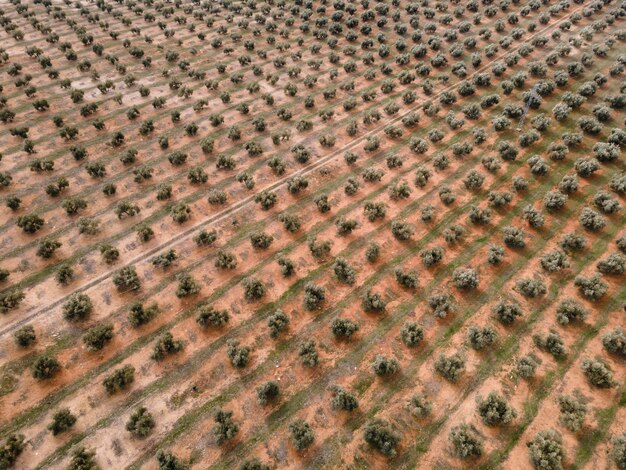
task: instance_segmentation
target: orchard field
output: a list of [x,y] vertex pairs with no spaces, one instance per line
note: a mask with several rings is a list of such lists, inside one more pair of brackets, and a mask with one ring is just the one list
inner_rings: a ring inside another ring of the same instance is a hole
[[94,0],[5,0],[0,9],[0,469],[536,469],[626,469],[626,163],[626,2],[613,0]]

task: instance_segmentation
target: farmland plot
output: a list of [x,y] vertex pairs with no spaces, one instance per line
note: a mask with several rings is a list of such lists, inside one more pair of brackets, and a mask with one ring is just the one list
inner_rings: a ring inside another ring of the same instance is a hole
[[0,468],[94,469],[435,468],[626,468],[626,327],[625,132],[626,3],[613,1],[339,0],[198,1],[110,0],[83,1],[15,0],[0,5],[0,215]]

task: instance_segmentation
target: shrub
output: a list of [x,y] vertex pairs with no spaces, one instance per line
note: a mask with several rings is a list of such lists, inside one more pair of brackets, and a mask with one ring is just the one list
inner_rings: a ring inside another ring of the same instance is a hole
[[449,440],[453,447],[455,455],[460,458],[464,459],[481,456],[483,452],[483,446],[482,441],[476,429],[472,426],[464,423],[458,426],[452,427],[449,436]]
[[358,226],[358,222],[353,219],[347,219],[342,216],[335,221],[335,225],[337,230],[337,235],[346,235],[352,233]]
[[264,406],[268,404],[268,403],[277,399],[279,395],[279,387],[277,382],[272,381],[268,381],[260,385],[256,390],[257,397],[260,405]]
[[0,464],[1,468],[6,469],[12,468],[23,451],[25,445],[23,435],[10,434],[7,438],[4,444],[0,448]]
[[562,338],[557,331],[551,331],[545,336],[538,334],[532,336],[533,341],[537,347],[553,355],[556,359],[562,358],[566,355],[566,351],[564,343]]
[[626,332],[620,326],[614,330],[603,335],[602,339],[602,343],[605,349],[611,353],[626,358]]
[[146,408],[142,406],[136,409],[130,417],[126,424],[126,430],[130,432],[135,438],[145,438],[151,433],[155,426],[155,422],[151,414]]
[[423,264],[427,267],[430,267],[434,265],[439,263],[443,258],[444,253],[444,249],[440,247],[436,246],[434,247],[421,250],[419,254]]
[[162,450],[159,450],[156,455],[156,458],[159,465],[159,470],[188,470],[189,466],[180,461],[175,455],[170,452],[166,452]]
[[394,358],[389,358],[377,353],[372,364],[372,369],[375,374],[382,377],[392,375],[399,371],[400,366],[398,361]]
[[509,424],[517,415],[516,411],[509,405],[505,399],[495,392],[490,392],[486,399],[479,399],[477,408],[482,420],[486,425],[495,426]]
[[159,311],[157,304],[152,304],[149,306],[144,308],[143,304],[137,302],[132,304],[130,308],[129,321],[131,325],[136,328],[151,321],[158,313]]
[[223,326],[228,323],[229,319],[229,315],[227,310],[218,310],[211,306],[205,305],[200,307],[196,316],[196,322],[199,326],[203,328],[214,327],[218,328]]
[[380,246],[375,242],[370,242],[367,247],[366,249],[365,256],[368,261],[372,263],[376,261],[378,259],[380,252]]
[[505,252],[503,247],[494,244],[490,244],[488,250],[488,256],[487,260],[491,265],[496,265],[500,263],[504,257]]
[[253,301],[261,299],[266,293],[266,289],[264,285],[261,281],[253,277],[249,277],[241,281],[244,289],[244,296],[247,301]]
[[536,370],[540,363],[540,361],[537,357],[532,354],[528,355],[522,356],[516,361],[516,370],[520,377],[527,379],[532,378],[535,374]]
[[70,411],[69,409],[65,408],[57,411],[53,416],[53,421],[48,425],[47,429],[51,431],[55,436],[68,430],[74,425],[77,419]]
[[176,354],[184,349],[184,344],[182,340],[174,340],[173,336],[170,332],[166,332],[159,337],[156,342],[154,346],[153,352],[150,357],[156,361],[161,361],[165,359],[167,355]]
[[283,258],[282,256],[278,258],[277,262],[280,267],[280,272],[284,275],[282,276],[288,277],[292,275],[292,274],[296,272],[296,267],[295,263],[288,258]]
[[289,426],[289,430],[291,434],[293,443],[295,448],[300,453],[313,444],[315,437],[313,430],[309,424],[305,421],[301,419],[296,420],[291,422]]
[[396,220],[391,223],[391,229],[392,233],[397,240],[401,241],[405,241],[412,237],[415,231],[413,226],[406,222]]
[[476,190],[482,187],[485,177],[476,170],[471,170],[467,175],[463,182],[465,186],[468,190]]
[[275,205],[278,200],[277,195],[272,192],[266,190],[257,194],[254,199],[256,203],[260,204],[263,210],[268,210]]
[[25,233],[33,234],[40,230],[43,226],[45,222],[42,218],[34,214],[27,214],[29,215],[19,216],[16,223],[18,227],[22,229]]
[[61,242],[49,238],[45,238],[38,242],[37,248],[36,255],[44,259],[48,259],[52,257],[55,251],[62,246]]
[[300,357],[303,366],[309,368],[315,367],[319,361],[319,357],[314,340],[307,340],[300,344],[298,353]]
[[330,253],[332,242],[328,241],[322,241],[318,242],[316,238],[313,238],[308,241],[308,245],[309,249],[314,257],[320,259],[324,258]]
[[409,289],[416,289],[418,285],[418,276],[417,271],[413,270],[409,271],[405,271],[400,268],[396,268],[394,272],[396,280],[399,284]]
[[585,418],[587,407],[585,403],[573,396],[564,395],[560,395],[557,399],[559,405],[560,413],[559,421],[569,430],[573,432],[579,431]]
[[362,308],[367,312],[374,312],[379,313],[384,311],[386,307],[386,302],[382,298],[380,294],[372,292],[369,288],[362,298]]
[[99,470],[100,468],[95,459],[95,451],[85,449],[84,447],[80,447],[74,451],[72,458],[69,465],[68,464],[67,470]]
[[83,336],[83,341],[87,347],[88,350],[93,351],[101,350],[107,343],[111,341],[114,335],[113,330],[113,323],[104,323],[90,328]]
[[613,374],[609,367],[605,363],[600,360],[594,360],[586,359],[581,362],[581,367],[588,381],[593,385],[599,388],[610,388],[616,385],[616,383],[613,379]]
[[218,445],[220,445],[226,441],[235,437],[239,431],[240,427],[232,418],[232,411],[225,411],[220,409],[215,412],[214,417],[215,424],[213,428],[213,434],[216,438]]
[[435,371],[451,382],[456,383],[459,379],[462,372],[465,368],[465,359],[457,353],[455,353],[447,357],[440,354],[434,364]]
[[333,264],[333,269],[335,274],[340,281],[350,285],[354,284],[356,277],[356,272],[354,268],[350,265],[346,259],[340,257],[335,260]]
[[325,299],[325,289],[321,286],[316,285],[312,283],[307,283],[304,288],[305,293],[304,300],[304,306],[309,310],[315,310],[319,308]]
[[606,219],[600,214],[594,210],[588,207],[584,207],[579,216],[579,221],[584,228],[591,231],[598,231],[602,229],[606,226]]
[[355,396],[351,394],[343,388],[338,385],[331,386],[331,391],[333,396],[331,400],[331,408],[335,410],[342,410],[346,411],[351,412],[358,408],[359,404]]
[[93,309],[93,305],[88,295],[80,293],[73,293],[63,307],[64,318],[69,321],[80,321],[85,319],[89,316]]
[[414,416],[418,418],[422,418],[427,416],[431,413],[432,409],[432,404],[430,400],[423,394],[416,394],[412,396],[410,402],[411,408],[411,412]]
[[257,458],[252,458],[254,459],[244,461],[239,467],[239,470],[270,470],[270,466],[266,464],[260,462]]
[[367,202],[364,207],[364,213],[367,218],[370,222],[374,222],[385,217],[386,213],[387,207],[384,203],[380,202],[376,203],[377,202]]
[[453,273],[453,281],[455,286],[460,289],[464,289],[468,290],[477,288],[479,284],[479,280],[478,275],[474,269],[470,268],[456,268]]
[[572,322],[579,321],[583,321],[588,317],[588,313],[580,303],[572,299],[564,299],[559,305],[556,310],[557,322],[562,325],[566,325]]
[[34,328],[30,325],[27,325],[20,328],[14,332],[14,337],[17,345],[23,348],[31,346],[36,340],[36,336]]
[[267,323],[270,330],[270,337],[277,338],[280,333],[288,328],[289,322],[289,318],[282,310],[278,309],[276,312],[268,317],[268,321]]
[[237,265],[237,260],[234,254],[220,250],[217,254],[216,258],[214,262],[214,266],[221,269],[235,269]]
[[525,231],[517,227],[511,226],[506,226],[503,230],[504,235],[503,239],[506,245],[511,248],[524,248],[526,245],[524,238],[525,236]]
[[397,453],[396,448],[400,441],[400,436],[393,431],[389,423],[382,420],[376,419],[368,422],[364,430],[364,438],[367,443],[389,459],[395,457]]
[[408,320],[403,326],[400,332],[400,336],[404,344],[409,347],[415,347],[423,340],[424,336],[424,330],[415,323]]
[[570,252],[583,251],[587,245],[585,237],[577,233],[573,232],[574,233],[566,233],[559,243],[559,244],[563,250]]
[[626,432],[623,432],[621,435],[615,436],[611,439],[612,449],[611,447],[610,456],[611,458],[616,465],[619,470],[623,470],[626,469]]
[[450,294],[446,292],[439,292],[441,293],[436,293],[430,296],[428,300],[429,305],[432,310],[435,317],[440,318],[445,318],[450,311],[452,311],[454,301],[454,297]]
[[255,233],[250,236],[250,240],[253,248],[262,249],[267,249],[272,243],[274,239],[271,235],[262,232],[260,233]]
[[597,263],[597,268],[600,273],[607,275],[620,275],[624,274],[625,270],[626,259],[621,254],[617,253],[613,253],[606,258],[601,260]]
[[561,470],[563,467],[562,462],[565,457],[562,442],[562,438],[560,434],[552,429],[547,430],[536,433],[532,440],[527,443],[531,461],[534,467],[539,470]]
[[140,289],[141,283],[138,275],[134,266],[128,266],[116,271],[113,275],[112,280],[118,291],[126,292]]
[[240,368],[244,368],[248,364],[251,348],[247,346],[240,346],[239,341],[231,339],[227,341],[227,355],[231,362],[234,367]]
[[176,296],[180,299],[190,296],[198,294],[200,291],[200,286],[188,273],[182,273],[177,276],[178,284],[176,291]]
[[129,365],[126,365],[114,372],[104,379],[103,384],[107,393],[109,394],[113,394],[119,391],[124,390],[129,387],[129,385],[133,383],[135,370],[133,366]]
[[523,278],[516,282],[515,289],[524,296],[528,298],[535,298],[544,295],[548,291],[544,283],[541,279]]
[[581,275],[577,276],[574,281],[574,285],[578,288],[580,294],[587,299],[591,301],[596,301],[603,297],[608,290],[608,285],[602,278],[601,274],[595,274],[590,277],[585,277]]
[[489,327],[480,328],[472,326],[468,329],[468,340],[471,347],[476,350],[481,350],[493,344],[497,341],[498,337],[497,332],[493,328]]
[[563,251],[557,249],[548,252],[540,258],[540,263],[543,269],[549,272],[556,272],[569,267],[569,262],[566,255]]
[[331,325],[331,330],[336,339],[340,340],[343,339],[347,340],[348,339],[359,330],[359,326],[353,320],[339,318],[335,318]]

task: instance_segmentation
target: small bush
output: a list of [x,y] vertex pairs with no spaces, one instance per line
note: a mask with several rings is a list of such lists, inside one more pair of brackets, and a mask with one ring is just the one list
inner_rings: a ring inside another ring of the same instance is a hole
[[326,297],[326,292],[324,288],[309,282],[305,285],[304,289],[305,293],[304,298],[304,305],[306,309],[312,311],[320,308]]
[[468,330],[468,340],[471,347],[476,350],[482,350],[489,346],[493,345],[497,341],[498,337],[497,332],[493,328],[489,327],[480,328],[472,326]]
[[465,359],[457,353],[455,353],[449,356],[440,355],[437,359],[434,364],[435,371],[451,382],[456,383],[459,379],[462,372],[465,368]]
[[382,355],[378,354],[375,358],[372,364],[372,369],[375,374],[382,377],[392,375],[398,372],[400,366],[398,361],[394,358],[388,358]]
[[33,362],[32,369],[32,375],[34,379],[41,380],[45,380],[50,379],[56,375],[61,369],[61,365],[60,364],[55,357],[45,354],[40,356]]
[[560,413],[559,421],[569,430],[573,432],[576,432],[580,430],[584,421],[587,408],[586,404],[581,400],[573,396],[564,395],[560,395],[557,399],[559,405]]
[[410,399],[411,412],[415,417],[419,418],[423,418],[431,414],[432,408],[432,404],[430,400],[423,394],[417,394],[412,396],[411,401]]
[[564,453],[561,435],[550,428],[549,430],[541,431],[536,434],[531,441],[527,442],[527,446],[529,450],[530,458],[533,465],[537,470],[561,470],[563,466]]
[[188,470],[189,466],[180,461],[180,459],[170,452],[166,452],[162,450],[159,450],[156,455],[156,458],[159,466],[159,470]]
[[145,407],[139,407],[132,414],[126,424],[126,430],[130,432],[135,438],[144,438],[150,435],[155,426],[155,422],[151,414]]
[[226,441],[234,438],[238,434],[240,427],[232,418],[232,411],[225,411],[220,409],[216,411],[214,418],[215,424],[213,428],[213,434],[216,438],[218,445],[220,445]]
[[80,447],[74,451],[72,458],[69,465],[68,464],[67,470],[99,470],[100,468],[95,459],[95,451],[85,449],[84,447]]
[[507,403],[505,399],[495,392],[491,392],[486,399],[479,399],[477,408],[482,420],[486,425],[493,426],[498,426],[508,424],[517,416],[516,411]]
[[137,302],[132,304],[130,308],[129,321],[131,325],[136,328],[151,321],[158,313],[159,309],[157,304],[152,304],[146,307],[144,307],[141,303]]
[[349,285],[355,284],[356,276],[356,272],[354,268],[349,264],[347,260],[341,257],[338,257],[333,264],[333,269],[335,274],[340,281]]
[[558,305],[556,312],[557,322],[562,325],[566,325],[572,322],[580,321],[581,322],[587,319],[588,313],[580,303],[572,299],[565,299]]
[[376,419],[367,423],[364,432],[364,438],[367,443],[384,455],[389,458],[395,457],[397,453],[396,448],[400,441],[400,436],[392,430],[390,424],[384,421]]
[[453,273],[453,283],[457,288],[462,289],[468,290],[477,288],[479,284],[479,280],[478,275],[474,269],[470,268],[456,268]]
[[359,404],[355,396],[351,394],[346,390],[338,385],[334,385],[331,389],[333,396],[331,400],[331,408],[335,410],[342,410],[346,411],[351,412],[358,408]]
[[25,325],[27,326],[22,327],[14,332],[14,337],[17,345],[23,348],[26,348],[32,345],[36,340],[36,336],[34,328],[30,325]]
[[134,375],[135,371],[134,367],[130,365],[126,365],[114,372],[104,379],[103,384],[107,393],[111,395],[119,391],[127,389],[134,381]]
[[279,387],[277,382],[272,381],[268,381],[257,387],[256,392],[258,400],[260,405],[265,406],[270,402],[276,400],[279,395]]
[[610,452],[610,456],[613,461],[616,465],[619,470],[623,470],[626,469],[626,432],[624,432],[620,435],[614,436],[611,440],[612,447]]
[[291,434],[293,443],[295,448],[300,453],[313,444],[315,437],[313,430],[309,424],[305,421],[301,419],[296,420],[291,422],[289,426],[289,430]]
[[83,341],[90,351],[97,351],[102,349],[105,345],[111,341],[114,335],[112,323],[104,323],[90,328],[83,336]]
[[246,346],[240,346],[239,341],[231,339],[227,341],[227,355],[231,362],[234,367],[241,368],[245,368],[249,361],[249,356],[251,351],[250,347]]
[[223,326],[227,324],[230,318],[227,310],[220,310],[216,309],[212,306],[205,305],[200,307],[196,316],[196,322],[200,327],[204,328],[213,327],[218,328]]
[[122,268],[114,273],[112,279],[114,284],[119,291],[124,292],[136,290],[140,289],[141,283],[138,275],[135,268],[132,266]]
[[23,435],[10,434],[7,438],[4,444],[0,448],[0,462],[1,468],[6,469],[12,468],[23,451],[25,444],[25,439]]
[[331,325],[331,329],[332,333],[337,340],[347,340],[359,330],[359,326],[353,321],[349,319],[335,318]]
[[472,425],[462,424],[452,428],[449,435],[449,440],[453,447],[455,455],[460,458],[464,459],[481,456],[483,452],[483,446],[482,441],[477,431]]
[[541,279],[524,278],[516,281],[515,289],[519,292],[524,296],[528,298],[535,298],[544,295],[548,291],[544,283]]
[[303,366],[309,368],[315,367],[319,361],[319,357],[314,340],[308,340],[301,343],[299,349],[298,353],[301,360]]
[[603,335],[602,339],[602,343],[605,349],[609,352],[620,356],[626,359],[626,332],[621,328],[619,327],[614,330]]
[[516,370],[521,378],[528,379],[532,378],[535,374],[537,368],[540,364],[540,360],[534,355],[530,354],[531,355],[521,356],[516,362]]
[[566,354],[565,345],[562,338],[557,331],[550,331],[546,336],[538,334],[533,335],[533,341],[537,347],[553,355],[556,359],[563,358]]
[[422,327],[419,327],[415,322],[407,321],[403,326],[400,332],[400,336],[404,344],[409,347],[415,347],[423,340],[424,336],[424,331]]
[[581,367],[588,381],[593,385],[599,388],[610,388],[616,385],[616,383],[613,379],[613,374],[609,367],[603,362],[599,360],[594,360],[586,359],[581,362]]
[[281,332],[285,331],[288,327],[290,321],[289,318],[282,310],[278,309],[275,313],[269,316],[267,324],[270,330],[270,338],[277,338]]
[[201,289],[200,285],[195,280],[192,276],[186,273],[182,273],[177,276],[178,284],[176,291],[176,296],[180,299],[198,294]]
[[580,275],[575,278],[574,284],[578,289],[580,294],[587,299],[591,301],[596,301],[603,297],[608,290],[608,285],[602,278],[601,274],[595,274],[590,277],[585,277]]
[[174,340],[173,336],[170,332],[166,332],[158,338],[154,346],[153,352],[150,357],[156,361],[162,361],[169,355],[178,353],[184,349],[184,344],[182,340]]
[[70,411],[69,409],[65,408],[56,412],[53,416],[53,421],[49,425],[47,429],[51,431],[55,436],[68,430],[74,425],[77,419]]
[[247,301],[253,301],[261,299],[266,293],[266,289],[263,283],[259,280],[252,277],[250,277],[243,280],[242,283],[244,290],[244,296]]

